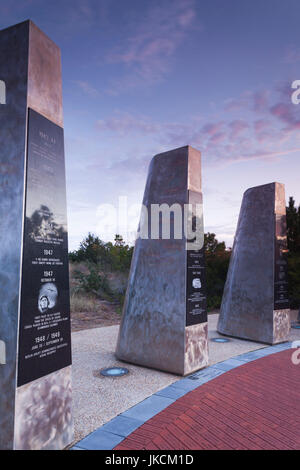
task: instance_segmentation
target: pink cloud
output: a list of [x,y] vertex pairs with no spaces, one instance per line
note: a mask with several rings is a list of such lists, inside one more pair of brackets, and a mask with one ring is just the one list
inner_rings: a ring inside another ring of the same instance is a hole
[[225,111],[230,112],[239,111],[248,107],[249,105],[249,101],[251,94],[249,91],[242,93],[239,97],[235,98],[231,98],[225,101],[224,108]]
[[280,96],[280,99],[284,101],[285,102],[290,102],[291,100],[291,96],[293,89],[292,91],[291,85],[295,78],[291,77],[290,80],[287,80],[279,82],[276,87],[276,92],[278,92]]
[[296,106],[291,103],[289,104],[283,103],[281,102],[276,104],[270,108],[270,113],[277,118],[287,124],[290,129],[300,129],[300,120],[298,119],[297,118],[295,114],[296,110]]
[[298,109],[295,105],[282,102],[277,102],[279,90],[275,88],[269,92],[262,91],[252,92],[247,91],[237,98],[237,102],[243,105],[243,110],[239,118],[233,119],[231,114],[216,114],[217,120],[209,115],[206,123],[196,117],[187,122],[156,122],[145,116],[133,116],[127,113],[117,113],[104,121],[98,121],[97,125],[98,129],[114,132],[124,136],[130,133],[134,133],[142,135],[153,135],[153,140],[158,142],[160,146],[167,149],[188,144],[199,148],[207,162],[212,165],[245,161],[253,159],[266,159],[279,158],[290,153],[298,151],[297,133],[300,128],[300,122],[297,115]]
[[300,152],[300,146],[299,148],[295,148],[278,151],[259,151],[243,155],[242,158],[245,159],[274,159],[278,157],[283,156],[288,154]]
[[210,136],[212,136],[217,133],[221,130],[223,126],[223,122],[217,122],[215,123],[209,123],[205,124],[202,128],[202,132],[203,134],[207,134]]
[[267,129],[270,125],[270,121],[263,119],[258,120],[254,121],[254,128],[256,133],[262,132],[263,131]]
[[242,109],[245,105],[245,100],[231,99],[225,103],[224,110],[230,112],[234,111],[238,111]]
[[259,143],[263,143],[269,141],[271,139],[272,135],[270,132],[264,131],[266,132],[261,132],[256,135],[256,139]]
[[258,112],[263,111],[267,108],[268,104],[268,98],[269,92],[266,90],[262,91],[261,91],[254,93],[253,98],[254,104],[253,102],[254,110],[254,111]]
[[90,83],[86,81],[74,80],[74,82],[85,94],[90,95],[90,96],[95,98],[96,97],[100,94],[98,90],[93,87]]
[[194,0],[188,0],[184,1],[174,0],[171,4],[165,5],[162,3],[158,6],[151,6],[145,10],[145,15],[144,20],[138,27],[132,26],[133,31],[123,45],[118,46],[107,55],[107,61],[111,63],[123,64],[127,68],[126,72],[119,80],[114,82],[109,92],[113,93],[117,93],[126,88],[135,87],[139,85],[153,83],[163,80],[170,69],[172,57],[179,46],[184,40],[188,33],[190,27],[196,19],[196,11],[194,5]]
[[284,62],[289,63],[287,64],[292,64],[300,62],[300,49],[298,48],[294,45],[289,45],[285,52],[284,57]]
[[237,120],[235,120],[230,123],[229,126],[231,130],[231,139],[235,139],[245,130],[249,128],[249,124],[245,121],[241,119]]
[[265,111],[267,109],[269,97],[269,90],[260,90],[255,92],[250,91],[246,91],[242,93],[239,97],[229,99],[225,101],[224,110],[228,112],[232,112],[246,110],[252,110],[257,113]]
[[260,119],[255,121],[254,120],[253,126],[256,139],[259,143],[261,143],[265,142],[270,139],[271,139],[272,136],[271,125],[270,121],[266,119]]
[[225,140],[226,138],[226,133],[224,132],[217,132],[219,133],[215,133],[210,139],[210,144],[219,144]]
[[195,10],[194,10],[191,8],[189,8],[189,9],[181,14],[178,18],[178,22],[181,26],[185,27],[190,25],[194,19],[196,15]]
[[97,120],[96,125],[97,129],[117,133],[123,135],[130,133],[138,133],[149,134],[157,132],[159,128],[159,125],[142,116],[135,117],[128,113],[120,113],[120,112],[104,120]]
[[290,110],[290,106],[289,106],[284,103],[278,103],[271,108],[270,109],[271,114],[286,122],[291,122],[292,120],[292,115]]

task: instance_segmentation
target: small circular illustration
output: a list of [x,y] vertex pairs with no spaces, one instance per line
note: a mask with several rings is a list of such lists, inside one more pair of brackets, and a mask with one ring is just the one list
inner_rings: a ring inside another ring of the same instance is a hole
[[201,282],[200,278],[194,278],[192,282],[193,288],[198,289],[200,289],[202,285],[201,286]]

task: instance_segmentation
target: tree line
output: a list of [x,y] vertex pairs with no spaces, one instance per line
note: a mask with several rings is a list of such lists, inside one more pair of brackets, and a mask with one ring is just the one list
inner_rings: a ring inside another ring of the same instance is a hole
[[[122,273],[128,276],[134,247],[126,244],[121,235],[116,235],[114,242],[104,242],[96,235],[89,233],[80,244],[79,249],[69,253],[69,260],[75,263],[84,262],[88,267],[88,274],[77,271],[76,276],[81,287],[88,292],[92,292],[101,298],[123,301],[125,293],[125,289],[115,294],[110,286],[108,273]],[[214,233],[205,233],[204,242],[206,258],[206,275],[208,310],[220,307],[232,250],[226,248],[225,242],[219,242]],[[291,308],[298,308],[300,304],[300,206],[296,208],[294,198],[290,197],[286,211],[288,256],[289,292]]]
[[290,306],[292,308],[299,308],[300,304],[300,205],[296,207],[294,198],[290,196],[288,206],[286,209],[287,231],[288,257],[289,290]]

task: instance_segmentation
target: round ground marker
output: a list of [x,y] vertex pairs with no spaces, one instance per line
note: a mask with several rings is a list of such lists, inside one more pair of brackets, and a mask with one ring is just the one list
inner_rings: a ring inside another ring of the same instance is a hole
[[117,367],[110,367],[112,368],[108,368],[100,370],[100,374],[106,377],[118,377],[123,376],[129,373],[129,370],[125,368]]
[[217,338],[212,338],[211,341],[218,343],[225,343],[230,342],[230,340],[226,338],[215,337]]

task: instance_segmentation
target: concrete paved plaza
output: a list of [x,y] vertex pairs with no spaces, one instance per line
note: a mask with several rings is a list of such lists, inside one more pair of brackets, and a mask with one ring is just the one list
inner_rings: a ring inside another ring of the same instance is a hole
[[[179,399],[194,389],[202,389],[204,383],[210,381],[222,373],[229,371],[268,354],[283,351],[292,344],[284,344],[271,347],[258,343],[231,338],[228,343],[221,343],[209,342],[210,356],[210,367],[195,374],[190,378],[182,378],[178,376],[117,361],[114,354],[118,331],[118,326],[112,326],[73,333],[73,377],[75,432],[75,440],[79,441],[88,435],[87,439],[77,443],[76,448],[81,448],[85,445],[98,448],[110,449],[120,444],[132,432],[143,425]],[[129,369],[130,373],[126,376],[119,378],[104,378],[99,373],[100,369],[120,365]],[[209,315],[209,339],[220,337],[216,330],[218,315]],[[291,330],[290,341],[300,339],[300,330]]]

